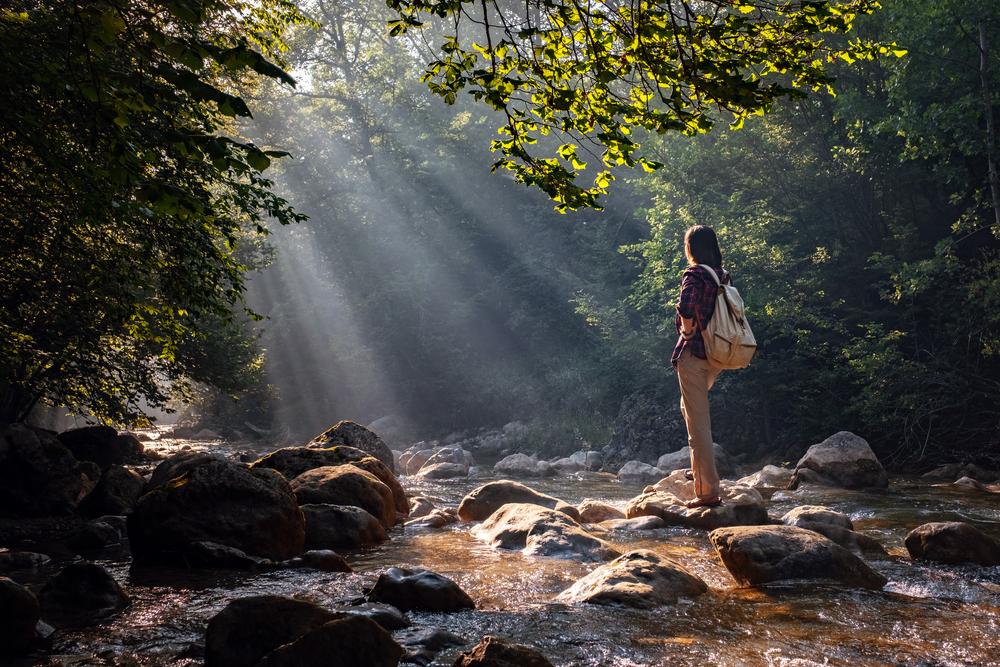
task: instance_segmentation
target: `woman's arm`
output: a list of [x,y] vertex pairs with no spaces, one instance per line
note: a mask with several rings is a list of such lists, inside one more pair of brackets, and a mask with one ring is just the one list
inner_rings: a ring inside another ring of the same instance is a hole
[[675,324],[679,334],[685,338],[690,338],[696,332],[695,311],[695,304],[699,301],[703,285],[696,272],[693,268],[689,268],[684,271],[682,278],[680,298],[676,308]]

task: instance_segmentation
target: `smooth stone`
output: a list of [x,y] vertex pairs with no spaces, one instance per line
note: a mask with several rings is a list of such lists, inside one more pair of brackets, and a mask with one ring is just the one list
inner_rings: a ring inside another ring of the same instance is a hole
[[69,564],[41,588],[38,597],[44,618],[58,627],[80,627],[94,624],[128,606],[132,600],[104,567],[93,563],[81,562]]
[[854,526],[849,516],[831,509],[824,506],[804,505],[793,508],[780,519],[785,525],[800,526],[804,523],[824,523],[854,531]]
[[1000,494],[1000,484],[986,484],[967,476],[960,478],[953,483],[952,486],[963,490],[967,490],[985,493]]
[[[866,440],[848,431],[841,431],[831,436],[822,442],[811,446],[798,462],[792,479],[787,488],[794,489],[802,481],[856,489],[885,489],[888,485],[888,477],[882,465]],[[806,469],[816,474],[801,476]]]
[[779,581],[798,580],[835,581],[846,586],[881,589],[887,581],[885,577],[872,569],[856,555],[818,533],[803,528],[782,526],[744,526],[720,528],[712,531],[709,537],[726,567],[740,584],[755,586]]
[[625,463],[619,470],[617,474],[618,478],[623,482],[630,483],[651,484],[662,478],[664,474],[662,470],[658,468],[643,462],[635,460],[632,460]]
[[26,587],[6,577],[0,577],[0,655],[20,655],[30,650],[36,639],[36,627],[40,618],[40,607],[36,596]]
[[312,439],[308,446],[327,448],[338,445],[344,445],[358,449],[376,458],[393,471],[394,462],[391,450],[376,433],[361,425],[349,420],[344,420],[337,423]]
[[472,650],[462,653],[454,663],[454,667],[553,667],[552,663],[542,654],[534,649],[523,645],[515,644],[505,639],[486,635]]
[[348,505],[318,504],[304,504],[300,508],[305,518],[305,549],[324,549],[337,548],[356,549],[380,544],[387,539],[385,528],[378,519],[362,508]]
[[708,588],[704,582],[675,561],[648,550],[635,550],[599,567],[575,583],[556,598],[560,601],[570,603],[585,603],[607,605],[618,605],[641,609],[646,609],[673,604],[680,598],[692,598],[707,592]]
[[417,476],[429,479],[451,479],[468,477],[469,471],[469,467],[461,463],[441,462],[433,464],[426,464],[418,471]]
[[385,629],[367,616],[349,615],[327,623],[309,632],[290,643],[273,650],[258,663],[259,667],[397,667],[403,654],[402,649]]
[[94,489],[81,504],[80,511],[90,516],[109,515],[127,515],[132,511],[144,489],[146,482],[139,474],[120,465],[115,464],[108,467],[105,471]]
[[599,523],[610,520],[625,518],[625,513],[621,510],[607,503],[587,498],[582,501],[577,507],[580,514],[580,521],[584,523]]
[[618,556],[619,552],[609,544],[589,534],[574,520],[564,513],[531,504],[514,503],[503,506],[472,531],[474,536],[496,548],[522,550],[525,554],[591,562],[607,560]]
[[453,580],[440,574],[419,568],[409,569],[393,567],[389,569],[379,577],[372,589],[367,594],[368,601],[390,604],[405,612],[410,611],[452,612],[475,608],[475,602]]
[[456,511],[450,507],[446,509],[436,509],[426,515],[416,519],[411,520],[405,523],[404,527],[410,529],[439,529],[451,524],[458,522],[458,517]]
[[[687,508],[684,503],[688,498],[680,497],[668,491],[652,489],[629,501],[625,508],[626,517],[631,519],[642,516],[658,516],[668,525],[710,530],[724,526],[759,525],[770,523],[761,495],[754,489],[724,482],[721,488],[722,505],[711,507]],[[692,488],[694,483],[687,482]]]
[[465,645],[469,643],[461,636],[441,628],[432,627],[430,628],[411,628],[403,632],[395,634],[397,639],[404,649],[405,653],[403,660],[404,664],[414,664],[420,666],[429,666],[441,652],[446,649]]
[[184,552],[184,561],[191,567],[211,569],[226,569],[249,570],[273,564],[270,560],[251,556],[237,548],[208,541],[194,542],[187,546]]
[[540,461],[535,457],[520,453],[514,453],[503,458],[494,465],[494,470],[497,474],[514,476],[533,477],[545,477],[552,476],[555,472],[554,468],[546,461]]
[[[661,476],[679,469],[688,469],[691,465],[691,451],[689,446],[685,446],[679,450],[662,455],[658,458],[656,467],[662,471]],[[713,447],[717,472],[723,476],[731,474],[734,468],[731,458],[727,451],[717,443],[713,443]]]
[[113,465],[119,465],[128,461],[137,459],[144,453],[144,447],[137,437],[129,433],[118,433],[114,428],[107,426],[88,426],[60,432],[57,437],[63,445],[69,449],[77,460],[95,462],[103,471]]
[[291,481],[291,488],[300,505],[313,504],[349,505],[362,508],[378,519],[386,529],[390,528],[396,523],[397,513],[392,491],[374,475],[352,464],[329,466],[311,469],[300,475]]
[[124,537],[122,532],[119,528],[101,520],[95,520],[82,525],[68,534],[66,538],[66,544],[73,549],[82,552],[96,551],[121,545]]
[[934,522],[922,524],[908,533],[903,542],[912,558],[937,562],[945,564],[974,563],[986,567],[1000,565],[1000,543],[970,524],[962,522]]
[[569,474],[587,469],[584,464],[569,457],[565,457],[552,460],[551,463],[553,469],[562,474]]
[[604,521],[599,523],[600,527],[606,530],[614,532],[623,532],[640,531],[661,529],[667,527],[666,522],[661,518],[657,516],[642,516],[629,519],[616,519]]
[[737,483],[762,491],[773,491],[786,488],[790,482],[794,473],[792,469],[780,467],[772,465],[765,465],[761,470],[737,480]]
[[312,549],[305,552],[300,556],[281,563],[282,567],[293,569],[313,569],[326,572],[338,572],[349,573],[354,571],[343,557],[334,551],[327,549]]
[[209,463],[226,460],[223,456],[206,452],[188,451],[181,451],[166,458],[157,465],[146,484],[144,492],[148,492],[172,480],[180,477],[196,467]]
[[433,511],[436,507],[430,499],[422,496],[415,496],[411,498],[410,497],[411,509],[409,516],[410,520],[422,517]]
[[505,504],[516,503],[528,503],[562,512],[576,520],[580,519],[579,513],[575,507],[551,496],[538,492],[519,482],[508,480],[498,480],[478,487],[464,497],[459,506],[458,511],[459,518],[464,521],[480,521],[485,520]]
[[800,522],[797,526],[823,535],[843,547],[848,549],[854,553],[878,559],[888,557],[888,553],[880,542],[864,534],[832,524],[824,523]]
[[100,469],[89,472],[73,455],[52,432],[19,424],[11,424],[0,431],[0,505],[6,513],[18,516],[41,516],[70,514],[93,488]]
[[35,570],[51,561],[50,557],[44,554],[34,552],[22,551],[18,551],[0,550],[0,572],[8,572],[22,570]]
[[462,465],[467,469],[475,463],[472,453],[460,447],[454,446],[442,446],[434,449],[432,455],[422,464],[421,468],[424,468],[442,463],[449,463]]
[[365,616],[373,620],[389,632],[393,632],[411,626],[411,621],[402,611],[392,605],[380,603],[363,603],[346,607],[338,607],[336,611],[348,614]]

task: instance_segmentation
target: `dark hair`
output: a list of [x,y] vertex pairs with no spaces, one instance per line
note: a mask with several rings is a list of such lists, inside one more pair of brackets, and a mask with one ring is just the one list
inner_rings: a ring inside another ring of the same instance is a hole
[[706,264],[716,268],[722,268],[722,257],[716,234],[712,228],[702,225],[697,225],[689,228],[685,234],[685,254],[690,265]]

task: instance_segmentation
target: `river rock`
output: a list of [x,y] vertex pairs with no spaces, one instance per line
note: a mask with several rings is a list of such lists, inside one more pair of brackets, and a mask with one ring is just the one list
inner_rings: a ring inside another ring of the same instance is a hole
[[940,466],[922,475],[923,478],[931,481],[948,482],[959,480],[964,477],[968,477],[978,482],[986,484],[1000,481],[1000,471],[986,469],[973,463],[953,463]]
[[317,504],[350,505],[362,508],[377,518],[387,530],[396,523],[397,515],[394,497],[391,489],[370,473],[352,464],[321,467],[307,471],[291,481],[291,488],[300,504]]
[[130,598],[105,568],[94,563],[81,562],[68,565],[44,585],[38,596],[44,618],[58,627],[76,627],[94,624],[124,608],[130,604]]
[[344,607],[338,607],[337,611],[347,614],[365,616],[376,622],[387,631],[391,632],[411,626],[411,621],[404,613],[394,606],[388,604],[368,602]]
[[952,486],[957,489],[973,491],[983,493],[992,493],[996,494],[1000,493],[1000,484],[986,484],[968,476],[964,476],[955,481]]
[[329,622],[270,652],[258,663],[257,667],[369,667],[397,667],[403,654],[402,648],[394,641],[391,635],[374,621],[364,616],[350,615]]
[[859,489],[869,488],[884,489],[888,487],[888,478],[885,470],[866,440],[848,431],[841,431],[831,436],[822,442],[811,446],[797,464],[788,488],[795,489],[802,481],[846,488]]
[[344,558],[331,549],[314,549],[306,551],[300,556],[281,563],[283,568],[294,568],[313,569],[325,572],[340,572],[349,573],[354,571]]
[[206,464],[220,461],[228,462],[223,456],[206,452],[190,451],[182,451],[168,457],[157,465],[146,484],[145,493],[183,475],[196,467]]
[[28,651],[37,639],[35,629],[40,617],[39,603],[35,595],[26,587],[6,577],[0,577],[0,655],[19,655]]
[[120,465],[115,464],[109,466],[104,472],[94,489],[81,504],[80,510],[90,516],[113,515],[127,515],[131,512],[142,493],[146,482],[139,474]]
[[849,551],[816,532],[792,526],[739,526],[715,529],[708,536],[728,570],[739,583],[752,586],[786,580],[832,580],[848,586],[879,589],[887,583],[885,577],[871,569],[865,562]]
[[542,654],[533,648],[513,643],[504,639],[487,635],[471,650],[460,654],[453,667],[553,667],[551,662]]
[[637,460],[633,460],[625,463],[617,473],[618,477],[622,482],[644,484],[653,484],[664,476],[663,471],[658,468]]
[[184,551],[185,562],[188,566],[196,568],[249,570],[274,564],[270,560],[249,555],[237,548],[208,541],[199,541],[187,545]]
[[554,459],[550,462],[552,467],[557,473],[564,474],[570,474],[584,470],[585,470],[585,465],[568,457]]
[[504,505],[473,531],[474,536],[496,548],[522,550],[526,554],[591,562],[608,560],[620,554],[610,545],[584,531],[578,523],[564,513],[531,504],[514,503]]
[[369,601],[389,604],[403,611],[453,612],[475,608],[475,603],[453,580],[440,574],[419,568],[409,569],[393,567],[381,575],[366,596]]
[[641,516],[629,519],[627,518],[608,520],[600,523],[599,527],[607,531],[618,532],[628,532],[661,529],[667,527],[667,523],[661,518],[657,516]]
[[486,519],[502,506],[509,503],[528,503],[562,512],[576,520],[580,519],[578,510],[573,506],[551,496],[538,492],[519,482],[508,480],[498,480],[478,487],[464,497],[459,506],[458,511],[459,518],[465,521],[481,521]]
[[345,420],[337,423],[311,440],[308,446],[327,448],[338,445],[344,445],[361,450],[375,457],[392,471],[394,464],[391,450],[377,434],[361,425],[349,420]]
[[785,514],[781,519],[783,524],[793,526],[801,526],[805,523],[809,524],[822,523],[841,527],[853,531],[854,526],[849,516],[831,509],[824,506],[803,505],[794,508]]
[[343,616],[324,609],[313,603],[274,595],[265,595],[235,599],[209,621],[205,637],[205,667],[254,667],[266,655],[276,648],[294,641],[312,630]]
[[604,457],[602,452],[595,450],[582,450],[572,453],[569,458],[573,461],[582,465],[585,470],[592,471],[597,471],[601,469],[604,461]]
[[435,448],[425,447],[427,448],[412,448],[404,452],[400,458],[401,469],[404,474],[412,475],[417,473],[436,452]]
[[382,544],[387,538],[385,527],[377,518],[360,507],[345,505],[323,504],[305,504],[300,507],[305,518],[305,548],[310,549],[340,548],[355,549]]
[[443,463],[461,464],[467,468],[475,464],[473,455],[469,451],[457,446],[444,446],[433,449],[433,453],[424,463],[422,467],[431,466]]
[[92,489],[96,480],[91,480],[85,469],[52,432],[19,424],[12,424],[0,431],[0,511],[6,514],[29,516],[41,516],[71,513]]
[[467,478],[469,474],[469,467],[464,464],[460,463],[440,462],[435,464],[426,464],[418,471],[417,475],[427,479],[446,479]]
[[[689,469],[691,465],[691,451],[689,446],[684,446],[680,450],[664,454],[658,458],[656,466],[666,475],[678,469]],[[717,472],[723,476],[731,474],[734,468],[731,457],[726,450],[717,443],[713,443]]]
[[410,499],[411,510],[409,515],[411,519],[419,518],[428,514],[437,508],[431,500],[423,496],[415,496]]
[[0,549],[0,573],[22,570],[36,570],[40,567],[50,562],[50,557],[44,554],[40,553],[25,551],[12,551],[5,549]]
[[437,627],[423,628],[412,627],[404,631],[396,634],[396,639],[404,649],[403,663],[424,666],[432,664],[439,653],[446,649],[468,644],[465,638],[452,632]]
[[859,532],[828,523],[818,523],[805,521],[795,524],[799,527],[819,533],[841,546],[856,554],[878,559],[885,559],[889,555],[883,545],[873,538]]
[[409,504],[404,490],[392,470],[376,458],[359,449],[347,446],[336,446],[328,448],[308,447],[288,447],[277,450],[252,463],[251,468],[272,468],[283,474],[288,480],[292,480],[306,472],[318,468],[351,464],[372,474],[392,491],[394,505],[399,513],[405,516],[409,513]]
[[737,483],[754,488],[761,492],[768,491],[772,492],[777,490],[786,488],[791,480],[794,472],[793,470],[772,465],[765,465],[761,470],[752,474],[739,479]]
[[[693,483],[686,480],[671,483],[668,477],[656,486],[628,502],[625,509],[626,517],[658,516],[668,525],[710,530],[725,526],[760,525],[769,523],[769,518],[761,496],[756,490],[723,480],[721,488],[722,504],[715,507],[686,508],[684,502],[693,498]],[[677,493],[659,489],[661,484],[668,488],[673,488]],[[682,471],[675,471],[674,475]]]
[[452,508],[447,508],[443,509],[436,509],[421,517],[406,522],[404,526],[409,529],[439,529],[458,521],[457,511]]
[[580,521],[584,523],[599,523],[605,521],[616,519],[624,519],[625,515],[623,511],[607,503],[592,499],[586,498],[577,506],[580,516]]
[[912,558],[933,561],[946,564],[973,563],[984,566],[993,566],[1000,565],[1000,543],[985,534],[977,528],[965,522],[933,522],[921,525],[911,531],[905,538],[905,545]]
[[128,433],[119,434],[114,428],[107,426],[90,426],[64,431],[57,436],[61,443],[70,450],[77,460],[94,462],[103,470],[115,465],[138,459],[144,451],[144,447],[135,435]]
[[95,520],[81,525],[69,532],[66,536],[66,545],[80,552],[96,551],[121,545],[124,539],[123,530],[107,521]]
[[569,603],[586,603],[606,605],[620,605],[634,608],[647,609],[676,603],[679,598],[692,598],[707,592],[708,588],[704,582],[674,561],[648,550],[635,550],[599,567],[559,595],[557,599]]
[[132,554],[136,561],[171,563],[185,563],[185,548],[193,542],[207,541],[238,549],[251,556],[278,561],[285,560],[302,552],[305,538],[305,521],[288,481],[276,471],[265,469],[250,470],[244,464],[214,459],[193,467],[182,475],[144,494],[139,500],[127,523]]
[[494,470],[497,474],[504,475],[527,477],[543,477],[552,476],[555,472],[550,463],[522,453],[514,453],[502,459],[494,465]]

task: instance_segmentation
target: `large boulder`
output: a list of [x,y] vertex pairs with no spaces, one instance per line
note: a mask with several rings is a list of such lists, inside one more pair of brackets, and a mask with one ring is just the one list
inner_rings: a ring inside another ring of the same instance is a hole
[[988,536],[972,525],[962,522],[933,522],[921,525],[911,531],[905,538],[905,545],[912,558],[933,561],[947,564],[972,563],[984,566],[993,566],[1000,565],[1000,543]]
[[776,491],[787,487],[792,478],[794,472],[792,469],[780,467],[772,465],[765,465],[761,470],[737,480],[738,483],[756,489],[762,493],[766,493],[768,497]]
[[59,441],[72,452],[76,459],[83,461],[91,461],[99,465],[102,470],[112,466],[135,460],[143,454],[144,447],[135,435],[128,433],[119,434],[114,428],[107,426],[90,426],[68,430],[57,435]]
[[617,474],[619,479],[623,482],[628,483],[644,485],[655,483],[664,476],[663,471],[658,468],[638,460],[633,460],[625,463],[619,470]]
[[312,439],[308,446],[327,448],[338,445],[344,445],[361,450],[376,458],[390,469],[394,470],[394,462],[391,450],[381,438],[374,432],[352,421],[345,420],[337,423]]
[[464,497],[459,506],[458,511],[459,518],[464,521],[483,521],[505,504],[514,503],[528,503],[562,512],[577,520],[581,517],[575,507],[553,497],[539,492],[519,482],[508,480],[498,480],[478,487]]
[[399,459],[400,471],[404,474],[411,475],[417,473],[423,466],[436,452],[438,448],[428,447],[423,447],[424,443],[420,443],[403,452]]
[[11,424],[0,432],[0,514],[35,516],[66,514],[72,512],[98,481],[89,477],[85,468],[52,432],[33,428],[20,424]]
[[80,510],[90,516],[114,515],[118,516],[130,514],[143,491],[146,481],[137,473],[123,466],[115,464],[108,467],[101,476],[100,480],[94,489],[81,504]]
[[306,472],[316,468],[351,464],[372,474],[391,489],[397,512],[405,516],[409,513],[409,506],[405,492],[392,469],[376,458],[359,449],[348,446],[335,446],[330,448],[307,447],[291,447],[283,448],[264,456],[251,464],[251,468],[271,468],[283,474],[288,480],[292,480]]
[[526,646],[515,644],[504,639],[487,635],[472,650],[462,653],[454,663],[454,667],[553,667],[551,662],[543,655],[534,649]]
[[291,481],[291,488],[300,504],[317,504],[350,505],[362,508],[380,520],[385,528],[390,528],[396,523],[397,515],[394,496],[391,489],[370,473],[352,464],[320,467],[306,471]]
[[475,602],[453,580],[440,574],[419,568],[407,569],[394,567],[381,574],[373,587],[367,594],[368,601],[389,604],[403,611],[454,612],[475,608]]
[[800,522],[796,526],[819,533],[832,541],[856,554],[875,559],[883,559],[890,556],[883,545],[875,539],[865,534],[830,523],[814,522]]
[[520,453],[514,453],[498,461],[494,466],[494,471],[500,475],[527,477],[545,477],[554,475],[555,471],[551,464],[546,461],[539,460],[535,457]]
[[397,667],[403,654],[402,648],[395,642],[390,634],[372,619],[359,615],[350,615],[331,621],[274,650],[258,663],[256,667]]
[[28,588],[6,577],[0,576],[0,655],[19,655],[29,651],[36,638],[35,629],[40,617],[40,610],[37,598]]
[[44,619],[59,627],[76,627],[94,624],[124,608],[130,604],[130,598],[105,568],[94,563],[81,562],[68,565],[44,585],[38,596]]
[[205,637],[205,667],[253,667],[270,652],[283,645],[288,644],[328,622],[344,617],[345,614],[328,611],[313,603],[274,595],[265,595],[235,599],[209,621]]
[[128,519],[127,526],[133,557],[139,562],[186,563],[185,552],[192,543],[206,541],[238,549],[254,557],[283,561],[302,552],[305,538],[305,521],[288,481],[277,472],[267,469],[250,470],[243,464],[211,459],[143,495]]
[[692,598],[707,592],[708,588],[704,582],[676,562],[649,550],[635,550],[599,567],[578,581],[558,596],[558,600],[570,603],[586,603],[606,605],[617,605],[645,609],[676,603],[679,598]]
[[758,525],[770,523],[761,495],[753,489],[723,480],[720,493],[723,500],[722,505],[711,507],[687,508],[684,503],[694,498],[693,483],[683,478],[683,471],[678,470],[628,502],[625,509],[626,517],[658,516],[668,525],[711,530],[722,526]]
[[640,391],[628,396],[622,401],[618,415],[613,424],[609,443],[602,449],[605,469],[616,470],[628,460],[653,461],[663,452],[665,443],[684,443],[688,438],[676,396]]
[[387,539],[385,528],[379,520],[364,509],[354,506],[326,504],[306,504],[301,506],[305,519],[305,548],[311,549],[347,548],[354,549],[380,544]]
[[831,509],[824,506],[804,505],[793,508],[780,519],[786,525],[806,527],[810,524],[822,523],[841,527],[850,530],[854,529],[853,523],[849,516]]
[[584,523],[598,523],[609,520],[624,519],[625,515],[623,511],[607,503],[588,498],[582,501],[577,507],[580,515],[580,521]]
[[473,455],[469,451],[457,446],[443,446],[435,449],[432,454],[424,463],[421,467],[431,466],[443,463],[460,464],[467,468],[475,464]]
[[788,488],[793,489],[803,482],[856,489],[886,489],[888,484],[888,477],[882,465],[866,440],[848,431],[841,431],[831,436],[822,442],[811,446],[797,464]]
[[522,550],[525,554],[591,562],[603,561],[620,555],[611,545],[589,534],[572,518],[561,512],[526,503],[505,504],[472,532],[474,536],[496,548]]
[[426,463],[417,473],[418,476],[428,479],[447,479],[466,478],[469,474],[469,467],[463,463],[442,462],[437,463]]
[[199,451],[183,451],[172,455],[161,461],[153,471],[146,485],[145,490],[147,492],[183,475],[193,469],[207,463],[228,461],[223,455]]
[[[689,446],[685,446],[679,450],[665,454],[658,458],[656,467],[662,470],[665,475],[679,469],[688,469],[691,465],[691,451]],[[717,472],[723,476],[730,475],[734,469],[734,465],[727,451],[717,443],[713,443]]]
[[753,586],[784,580],[811,580],[834,581],[848,586],[879,589],[885,585],[886,578],[872,569],[856,555],[816,532],[792,526],[740,526],[715,529],[708,535],[724,564],[736,580],[742,584]]

